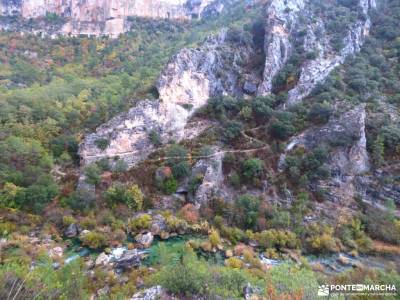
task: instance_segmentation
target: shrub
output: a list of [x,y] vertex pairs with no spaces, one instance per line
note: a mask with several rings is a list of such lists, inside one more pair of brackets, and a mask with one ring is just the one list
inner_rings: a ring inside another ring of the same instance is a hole
[[186,230],[187,226],[187,222],[174,216],[170,215],[165,218],[166,223],[169,231],[176,232],[183,230]]
[[176,179],[172,177],[167,179],[163,182],[162,186],[164,193],[168,194],[172,194],[176,192],[178,185],[178,183]]
[[6,182],[3,187],[4,188],[0,190],[0,207],[17,208],[17,203],[15,202],[16,200],[17,194],[21,192],[23,188],[19,187],[12,183],[8,182]]
[[207,265],[203,262],[196,259],[194,254],[190,253],[187,253],[183,255],[178,263],[172,265],[168,265],[164,267],[153,277],[153,281],[161,285],[169,291],[176,294],[196,295],[204,293],[207,280],[209,276]]
[[197,223],[199,219],[199,214],[196,208],[193,204],[186,204],[180,211],[181,216],[182,214],[183,219],[189,223]]
[[167,149],[166,154],[168,158],[167,162],[170,167],[175,178],[179,179],[189,175],[190,171],[189,165],[187,159],[188,161],[188,153],[186,149],[182,146],[175,144],[174,144]]
[[146,214],[140,214],[140,215],[133,219],[129,222],[128,226],[130,229],[130,231],[135,232],[149,229],[152,221],[152,217],[150,215]]
[[102,138],[95,140],[95,144],[99,149],[104,150],[108,147],[110,143],[109,140]]
[[234,171],[234,172],[231,173],[228,178],[229,182],[232,186],[236,188],[240,187],[240,181],[241,183],[240,177],[238,173]]
[[[295,299],[315,299],[315,290],[317,290],[319,285],[316,277],[313,271],[307,269],[303,267],[296,266],[292,264],[287,264],[285,263],[270,269],[268,276],[272,285],[270,291],[271,292],[270,297],[277,294],[279,295],[278,299],[289,299],[292,297]],[[272,293],[271,289],[274,290],[275,293]]]
[[91,248],[93,249],[97,249],[105,247],[108,243],[107,239],[105,235],[101,233],[92,231],[80,237],[80,238],[84,245],[86,245]]
[[236,209],[237,213],[235,217],[239,224],[243,225],[247,229],[254,228],[257,222],[258,212],[260,203],[260,199],[251,195],[247,194],[240,196],[236,199],[235,204]]
[[8,222],[1,222],[0,225],[0,236],[7,236],[16,230],[16,225],[14,223]]
[[137,211],[142,209],[143,205],[143,200],[144,196],[138,185],[135,184],[128,188],[128,190],[126,192],[126,197],[125,201],[128,207]]
[[391,126],[387,126],[383,128],[382,127],[381,134],[384,140],[385,151],[386,153],[384,154],[392,155],[396,155],[400,154],[400,128],[396,126],[392,125]]
[[391,216],[390,212],[385,212],[381,210],[377,210],[370,207],[367,209],[365,214],[362,218],[363,224],[365,224],[366,231],[372,238],[395,244],[400,244],[400,227],[397,225],[399,221],[393,220],[393,216]]
[[308,114],[308,119],[312,122],[318,124],[322,124],[328,122],[329,119],[332,114],[332,110],[331,106],[327,103],[317,103],[312,106]]
[[195,194],[195,193],[201,184],[202,184],[204,176],[201,174],[199,174],[189,180],[188,186],[188,190],[191,194]]
[[124,160],[120,159],[115,163],[114,167],[114,171],[117,173],[122,173],[126,171],[127,171],[128,167],[128,165]]
[[66,226],[68,226],[74,223],[76,223],[76,219],[72,216],[70,215],[66,215],[68,216],[63,216],[63,224]]
[[254,158],[250,158],[252,159],[248,159],[243,163],[242,168],[242,174],[245,179],[249,181],[253,181],[254,179],[259,177],[262,175],[263,169],[263,163],[260,159]]
[[351,248],[353,248],[362,253],[369,252],[372,248],[372,242],[370,238],[366,236],[363,225],[359,219],[352,219],[351,221],[341,225],[338,232],[343,244]]
[[232,142],[240,136],[242,128],[242,124],[240,122],[234,121],[228,121],[224,126],[224,131],[223,129],[222,136],[224,141],[229,143]]
[[99,167],[95,164],[90,164],[92,165],[88,165],[85,169],[86,182],[93,185],[97,185],[100,184],[101,180],[101,171]]
[[83,211],[89,209],[93,207],[95,202],[95,198],[92,191],[91,190],[83,189],[79,189],[81,190],[71,193],[65,200],[65,204],[66,204],[73,209]]
[[270,135],[274,138],[280,140],[285,140],[289,138],[293,133],[294,135],[295,130],[294,126],[291,123],[278,120],[275,119],[270,125],[268,129]]
[[255,239],[259,244],[262,248],[275,248],[279,249],[284,248],[296,248],[298,244],[298,240],[296,234],[292,232],[288,231],[271,229],[272,230],[265,230],[261,232],[253,234]]
[[192,250],[186,250],[181,256],[179,260],[163,266],[152,278],[152,283],[161,285],[170,292],[178,295],[197,296],[201,295],[208,299],[238,299],[243,297],[243,289],[249,282],[253,286],[257,286],[257,282],[256,278],[244,270],[235,269],[227,267],[213,266],[202,260],[198,259]]
[[108,171],[110,171],[111,168],[109,160],[106,158],[104,158],[96,162],[97,167],[99,168],[101,172]]
[[137,211],[142,209],[143,205],[143,199],[144,197],[138,185],[135,184],[130,186],[126,186],[119,184],[115,184],[109,188],[104,195],[107,202],[110,207],[115,207],[116,204],[121,203],[125,204],[131,209]]
[[162,144],[162,140],[160,134],[156,130],[152,130],[149,134],[149,138],[152,144],[157,147],[161,145]]
[[243,263],[239,258],[233,257],[231,257],[225,260],[225,265],[228,267],[235,269],[239,269],[243,267]]
[[324,253],[337,252],[338,250],[335,239],[333,234],[334,232],[333,228],[327,225],[311,224],[306,229],[306,236],[305,243],[308,249],[312,252],[317,254]]
[[23,264],[12,262],[5,262],[0,265],[0,299],[31,299],[35,295],[40,297],[40,299],[51,299],[55,297],[61,299],[87,299],[89,296],[88,282],[81,259],[78,259],[55,270],[53,263],[50,259],[40,256],[37,261],[35,268],[30,268],[28,264]]
[[190,167],[188,163],[189,162],[183,161],[172,166],[172,171],[175,178],[180,179],[186,177],[190,174]]
[[212,229],[209,235],[209,241],[212,247],[214,248],[221,244],[221,239],[218,231],[214,229]]

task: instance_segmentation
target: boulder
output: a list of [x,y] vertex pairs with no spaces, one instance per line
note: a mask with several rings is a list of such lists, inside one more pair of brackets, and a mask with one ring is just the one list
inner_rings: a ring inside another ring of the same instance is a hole
[[229,249],[225,251],[225,255],[228,259],[229,258],[233,256],[233,251],[230,249]]
[[340,254],[337,259],[338,262],[343,265],[346,266],[350,265],[351,263],[350,259],[342,254]]
[[97,257],[95,262],[95,266],[104,266],[108,264],[110,259],[108,255],[103,252],[104,253],[102,253]]
[[62,248],[58,246],[59,247],[55,247],[49,250],[49,252],[48,252],[50,257],[53,258],[59,258],[63,256],[63,250]]
[[150,228],[151,233],[154,235],[161,235],[161,233],[167,230],[167,226],[165,220],[165,218],[161,215],[158,214],[158,215],[153,216],[152,221]]
[[115,265],[117,269],[120,269],[125,270],[140,266],[142,255],[137,249],[132,249],[134,250],[126,250],[121,257],[115,261]]
[[85,261],[85,265],[88,270],[93,269],[95,266],[95,261],[92,259],[88,259],[90,260]]
[[257,86],[256,84],[252,82],[246,81],[243,87],[243,89],[246,94],[253,95],[257,92]]
[[168,239],[169,237],[170,239],[170,233],[169,233],[166,231],[162,231],[160,234],[160,238],[164,240]]
[[250,300],[261,299],[262,291],[261,289],[257,287],[254,287],[249,283],[248,282],[244,289],[244,297],[246,300]]
[[84,230],[80,233],[79,237],[81,238],[88,234],[89,233],[91,232],[88,230]]
[[160,286],[156,286],[152,287],[137,293],[132,296],[131,300],[146,300],[163,299],[166,295],[166,291]]
[[135,238],[135,240],[145,248],[149,248],[151,245],[154,239],[154,237],[152,233],[150,232],[149,232],[142,234],[138,234]]
[[68,238],[73,238],[79,235],[80,230],[79,225],[78,225],[74,223],[68,226],[64,232],[64,235]]

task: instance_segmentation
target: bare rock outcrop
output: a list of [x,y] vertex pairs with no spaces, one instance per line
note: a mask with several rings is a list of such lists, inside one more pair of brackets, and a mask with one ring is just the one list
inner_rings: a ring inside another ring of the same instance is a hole
[[300,67],[300,76],[296,84],[288,93],[287,105],[293,105],[298,103],[308,96],[316,85],[326,79],[326,78],[334,68],[343,63],[348,56],[359,51],[366,37],[369,33],[371,23],[369,15],[371,9],[376,8],[376,2],[373,0],[359,0],[359,7],[364,15],[351,25],[343,40],[343,47],[339,50],[335,49],[330,45],[327,32],[325,28],[325,21],[318,16],[314,16],[310,4],[302,0],[293,0],[289,1],[279,0],[273,0],[267,8],[267,14],[265,44],[265,50],[266,56],[263,80],[258,89],[258,95],[265,95],[271,93],[273,89],[273,82],[274,78],[282,69],[286,64],[292,55],[294,46],[292,41],[295,30],[301,19],[302,23],[306,22],[306,34],[304,44],[304,49],[317,54],[315,58],[307,59]]
[[252,71],[247,70],[243,67],[255,56],[255,50],[251,40],[242,33],[237,31],[224,29],[217,35],[208,37],[200,48],[194,49],[183,49],[174,57],[171,60],[160,76],[158,83],[158,89],[161,99],[165,102],[170,102],[177,98],[181,104],[191,104],[195,109],[205,104],[210,97],[220,95],[238,95],[242,94],[242,86],[241,79],[247,76],[252,77],[257,77]]
[[290,41],[290,37],[300,13],[305,7],[305,0],[293,0],[289,1],[283,0],[275,0],[270,3],[267,9],[265,45],[265,50],[266,57],[265,62],[265,66],[262,84],[259,87],[258,93],[262,95],[271,93],[272,89],[273,79],[286,63],[290,56],[292,46]]
[[352,25],[343,41],[344,47],[338,52],[334,51],[327,42],[326,35],[322,34],[323,38],[319,40],[315,38],[315,33],[318,28],[322,32],[326,32],[321,21],[319,26],[309,26],[307,35],[309,42],[305,45],[305,49],[314,49],[318,54],[317,58],[306,62],[301,69],[301,74],[298,83],[293,89],[289,91],[288,105],[296,104],[310,94],[313,89],[318,83],[323,81],[329,75],[332,70],[344,62],[347,57],[355,53],[360,51],[366,37],[368,36],[371,24],[369,16],[369,10],[376,7],[375,1],[365,0],[360,0],[359,4],[366,19],[358,21]]
[[[288,144],[286,151],[289,152],[298,147],[304,147],[307,151],[325,145],[331,149],[327,163],[331,175],[330,179],[321,181],[316,184],[315,189],[324,190],[328,199],[335,202],[343,202],[352,200],[356,194],[355,180],[357,176],[362,175],[370,170],[370,164],[366,144],[365,123],[366,115],[365,104],[356,107],[351,110],[344,113],[338,118],[332,118],[326,125],[316,128],[311,128],[307,130],[300,135],[293,138]],[[280,162],[284,164],[284,155]]]
[[224,192],[224,176],[222,167],[224,154],[219,148],[215,147],[210,155],[199,160],[193,167],[191,176],[190,180],[194,181],[197,178],[201,178],[201,182],[199,184],[193,192],[192,199],[195,204],[199,206],[207,201],[214,196],[223,196]]

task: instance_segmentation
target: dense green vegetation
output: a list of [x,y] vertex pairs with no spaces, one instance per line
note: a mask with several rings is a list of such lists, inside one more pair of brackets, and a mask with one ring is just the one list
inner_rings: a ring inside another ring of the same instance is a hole
[[[200,42],[208,35],[229,23],[232,27],[241,26],[260,12],[253,10],[243,14],[243,5],[239,4],[227,10],[220,17],[191,23],[134,18],[130,19],[133,30],[117,39],[79,37],[43,38],[32,35],[22,36],[12,33],[3,33],[0,37],[0,133],[0,169],[1,202],[4,206],[29,209],[38,212],[58,193],[52,180],[48,175],[53,162],[64,167],[74,166],[78,162],[77,151],[82,134],[93,129],[113,116],[133,105],[135,99],[154,98],[158,96],[155,87],[156,78],[171,56],[183,47],[193,46]],[[101,172],[108,168],[104,165],[89,166],[86,172],[88,182],[99,185]],[[174,176],[178,178],[187,174],[187,166],[181,163],[174,165]],[[78,206],[84,208],[89,206],[76,199],[76,194],[68,201],[74,208]],[[165,185],[166,192],[173,192],[174,183],[172,178]],[[97,141],[99,148],[105,147],[108,141]],[[118,165],[115,169],[126,170],[125,166]],[[49,22],[56,18],[52,15],[48,15]],[[157,143],[157,137],[152,137],[153,142]],[[32,195],[32,199],[23,200]]]

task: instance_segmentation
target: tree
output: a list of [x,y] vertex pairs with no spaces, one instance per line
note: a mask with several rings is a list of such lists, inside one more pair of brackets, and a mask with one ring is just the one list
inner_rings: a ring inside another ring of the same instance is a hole
[[293,204],[291,209],[293,220],[294,227],[295,226],[300,226],[303,220],[305,214],[307,210],[307,206],[309,202],[309,197],[308,193],[302,192],[297,195],[296,199]]
[[262,175],[263,167],[263,163],[264,162],[259,159],[255,158],[245,160],[242,167],[242,173],[244,178],[249,181],[253,181],[254,179],[259,177]]
[[49,173],[53,163],[52,159],[44,148],[41,143],[35,140],[12,136],[0,142],[0,168],[3,172],[0,172],[0,184],[7,181],[15,184],[19,186],[27,187],[32,184],[33,184],[43,175]]
[[95,164],[90,164],[92,165],[88,165],[85,169],[86,182],[93,185],[96,185],[100,184],[101,180],[101,171],[99,167]]
[[0,207],[3,207],[16,208],[17,206],[16,202],[15,202],[17,194],[21,192],[22,188],[15,185],[15,184],[7,182],[4,186],[0,191]]
[[318,103],[313,105],[310,110],[308,114],[308,119],[312,122],[317,124],[321,124],[326,123],[329,119],[332,113],[332,109],[330,105],[329,104],[324,102],[325,103]]
[[114,207],[116,204],[121,203],[125,204],[131,209],[137,211],[142,209],[144,196],[139,187],[139,186],[135,184],[130,186],[125,186],[121,184],[115,184],[109,188],[104,195],[104,197],[110,207]]
[[229,121],[224,125],[223,138],[224,141],[230,143],[228,142],[232,142],[241,135],[242,125],[240,122],[234,121]]
[[384,147],[385,149],[384,142],[384,138],[380,135],[378,135],[374,142],[372,147],[373,153],[372,152],[373,160],[374,162],[377,167],[380,167],[384,162]]
[[254,228],[257,222],[257,219],[259,212],[260,199],[248,194],[240,196],[236,199],[235,204],[236,209],[237,213],[235,217],[241,225],[248,229]]
[[172,171],[173,174],[176,179],[179,179],[189,175],[190,171],[189,165],[187,159],[188,161],[188,152],[184,147],[177,144],[174,144],[168,148],[166,154],[168,158],[167,162],[170,167],[171,167]]
[[114,171],[117,173],[122,173],[126,171],[127,171],[128,167],[128,165],[124,160],[120,159],[115,163],[114,167]]
[[143,208],[143,204],[144,196],[142,192],[137,184],[135,184],[130,187],[127,189],[125,197],[125,201],[128,207],[137,211],[141,210]]
[[209,241],[210,243],[213,248],[217,247],[221,242],[220,236],[218,231],[217,230],[213,228],[210,233],[209,236]]
[[275,119],[270,125],[268,129],[269,132],[273,138],[280,140],[285,140],[287,139],[294,133],[295,129],[293,125],[292,126],[290,122],[287,122]]

